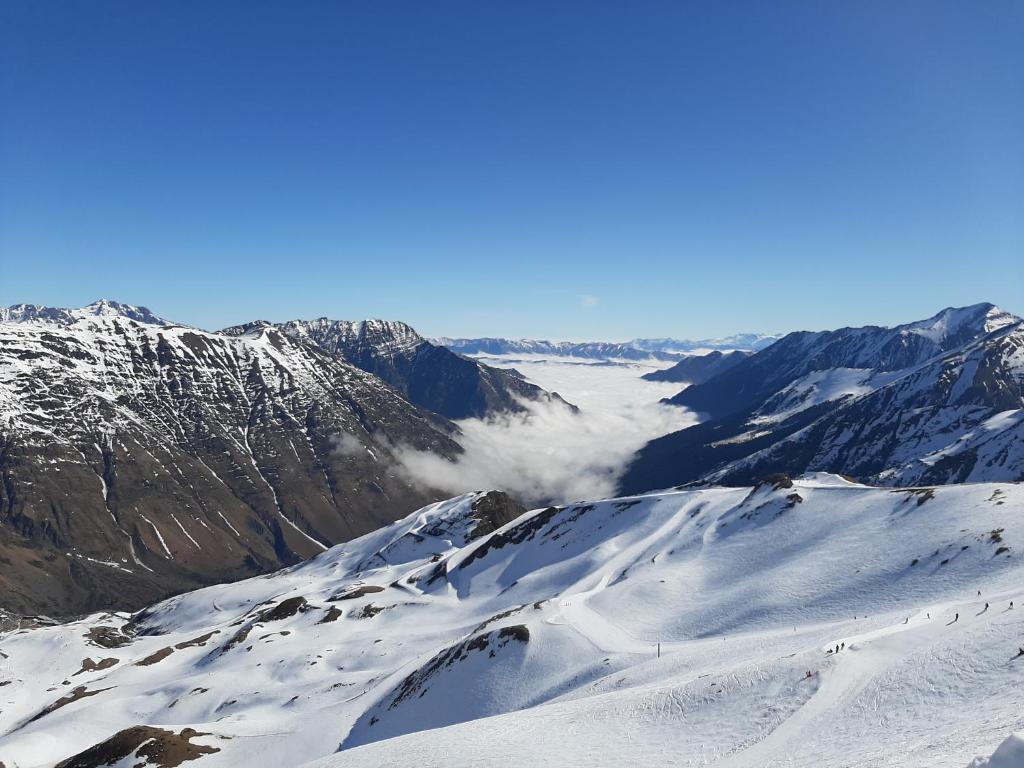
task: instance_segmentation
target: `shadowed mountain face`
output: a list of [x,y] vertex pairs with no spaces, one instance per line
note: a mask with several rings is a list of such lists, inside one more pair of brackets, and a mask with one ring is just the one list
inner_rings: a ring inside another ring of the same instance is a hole
[[890,329],[873,327],[791,334],[724,373],[685,390],[670,401],[710,415],[703,424],[651,441],[638,455],[622,482],[625,493],[705,479],[739,485],[768,472],[831,471],[890,485],[1024,479],[1024,326],[1020,319],[987,304],[958,309],[948,309],[927,320]]
[[526,381],[515,371],[494,368],[461,356],[442,346],[435,345],[418,335],[410,326],[401,322],[377,320],[358,321],[336,321],[321,318],[309,321],[296,320],[281,324],[279,328],[293,338],[314,343],[329,352],[338,354],[350,363],[379,377],[399,391],[413,403],[450,419],[483,417],[504,411],[520,411],[524,400],[540,400],[550,398],[549,393]]
[[17,307],[5,311],[0,327],[0,587],[5,607],[16,611],[66,613],[113,606],[130,608],[182,589],[268,571],[317,553],[328,545],[360,535],[435,497],[397,473],[393,447],[403,445],[453,458],[460,452],[452,423],[412,404],[380,379],[313,345],[271,327],[255,327],[231,336],[167,324],[144,309],[101,302],[80,310]]
[[676,382],[694,384],[700,384],[731,369],[747,358],[750,353],[743,351],[724,352],[714,351],[704,355],[694,355],[685,358],[669,368],[650,372],[641,376],[646,380]]
[[994,330],[1019,321],[1016,317],[989,304],[978,304],[970,307],[946,309],[929,319],[891,328],[872,326],[820,332],[796,332],[787,335],[769,347],[743,361],[731,370],[701,385],[688,388],[669,401],[673,404],[684,406],[713,418],[734,414],[759,405],[800,378],[817,371],[837,369],[851,369],[887,372],[906,370],[979,338]]

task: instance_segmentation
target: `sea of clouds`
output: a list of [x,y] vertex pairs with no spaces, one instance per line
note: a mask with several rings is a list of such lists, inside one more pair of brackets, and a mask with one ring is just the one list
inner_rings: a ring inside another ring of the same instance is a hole
[[580,408],[578,413],[560,402],[523,402],[524,412],[489,418],[458,421],[463,434],[457,438],[466,451],[455,463],[432,454],[399,447],[396,452],[407,475],[429,486],[453,493],[494,488],[505,490],[531,506],[613,496],[618,482],[635,452],[652,438],[696,424],[695,415],[685,409],[663,405],[660,400],[678,393],[680,384],[644,381],[640,376],[660,364],[614,363],[533,356],[482,358],[486,364],[516,368],[530,380],[549,391],[554,391]]

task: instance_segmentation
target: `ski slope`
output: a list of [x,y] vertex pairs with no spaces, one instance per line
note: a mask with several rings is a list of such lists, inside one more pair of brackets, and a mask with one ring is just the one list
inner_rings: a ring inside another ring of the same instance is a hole
[[[133,726],[151,727],[142,736],[189,753],[188,766],[510,766],[676,765],[757,768],[768,766],[1013,766],[1024,725],[1024,657],[1014,659],[1024,640],[1024,488],[1010,483],[895,490],[866,487],[826,474],[746,488],[694,488],[538,509],[490,531],[480,510],[481,494],[468,494],[425,508],[390,526],[276,574],[180,595],[135,615],[96,615],[66,625],[17,629],[0,637],[0,763],[21,768],[50,767],[92,747]],[[115,765],[160,765],[141,745]]]

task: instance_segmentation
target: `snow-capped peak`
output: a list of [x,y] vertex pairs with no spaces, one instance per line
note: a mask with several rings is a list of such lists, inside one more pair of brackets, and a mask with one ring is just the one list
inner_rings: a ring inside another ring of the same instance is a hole
[[382,354],[391,354],[412,349],[424,343],[425,339],[406,323],[399,321],[372,319],[357,321],[335,320],[323,317],[310,320],[294,320],[284,323],[279,326],[283,331],[294,338],[309,340],[325,348],[334,349],[347,345],[369,345]]
[[145,307],[126,304],[106,299],[100,299],[78,310],[72,310],[72,314],[77,316],[94,317],[125,317],[139,322],[160,325],[168,325],[167,321],[157,316]]
[[981,303],[964,307],[948,307],[930,318],[901,326],[902,333],[922,336],[938,344],[957,338],[966,332],[972,334],[986,334],[1020,321],[1020,318],[989,303]]
[[30,304],[18,304],[0,309],[0,322],[68,326],[82,320],[100,317],[106,318],[121,317],[141,323],[157,325],[169,325],[169,322],[158,316],[145,307],[126,304],[106,299],[101,299],[80,308],[61,308]]

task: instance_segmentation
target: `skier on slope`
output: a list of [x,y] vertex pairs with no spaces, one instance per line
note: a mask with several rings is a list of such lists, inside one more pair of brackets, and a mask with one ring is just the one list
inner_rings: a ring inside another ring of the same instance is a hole
[[955,615],[954,621],[953,623],[957,622],[959,618],[959,614],[958,611]]

